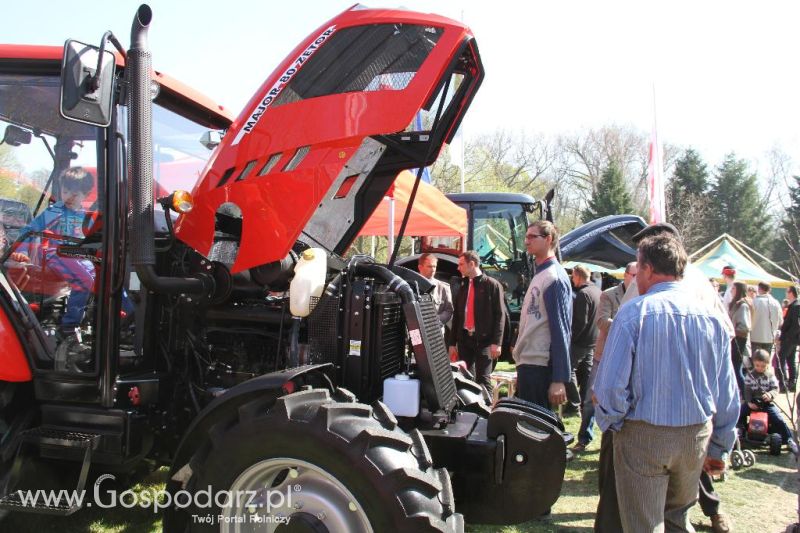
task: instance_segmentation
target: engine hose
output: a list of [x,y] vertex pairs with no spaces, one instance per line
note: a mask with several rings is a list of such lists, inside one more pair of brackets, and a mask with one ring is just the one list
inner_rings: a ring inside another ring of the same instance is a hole
[[404,280],[392,272],[387,268],[381,265],[365,263],[357,263],[354,268],[355,274],[368,274],[376,277],[387,283],[387,288],[399,295],[403,303],[408,303],[416,300],[414,293],[410,285]]
[[324,291],[325,296],[330,297],[338,295],[341,285],[342,275],[341,273],[336,276],[331,281],[326,287]]
[[292,323],[290,337],[289,368],[294,368],[299,366],[299,332],[301,319],[298,317],[292,317]]

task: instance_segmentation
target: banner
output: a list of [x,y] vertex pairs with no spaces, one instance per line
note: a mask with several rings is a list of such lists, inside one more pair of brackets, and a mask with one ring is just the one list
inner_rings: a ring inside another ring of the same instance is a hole
[[658,137],[656,125],[654,124],[651,141],[649,146],[648,169],[648,192],[650,204],[650,222],[651,224],[665,221],[665,197],[662,152]]

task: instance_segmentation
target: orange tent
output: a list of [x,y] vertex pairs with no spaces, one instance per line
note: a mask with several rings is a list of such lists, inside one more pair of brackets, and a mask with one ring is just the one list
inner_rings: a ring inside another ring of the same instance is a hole
[[[404,234],[408,236],[466,236],[467,222],[466,210],[453,203],[437,188],[425,182],[420,182],[406,229]],[[385,196],[394,199],[394,235],[398,234],[416,177],[412,172],[402,170]],[[360,236],[387,236],[390,216],[389,200],[385,198],[377,207],[360,232]]]

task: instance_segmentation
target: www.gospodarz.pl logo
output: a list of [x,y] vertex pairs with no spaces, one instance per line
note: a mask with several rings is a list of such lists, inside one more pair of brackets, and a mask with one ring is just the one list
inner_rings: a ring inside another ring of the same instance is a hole
[[211,486],[192,492],[181,490],[172,493],[163,489],[147,488],[140,490],[129,489],[122,491],[101,488],[104,482],[117,480],[113,474],[105,474],[98,477],[94,484],[91,496],[91,500],[87,500],[87,490],[18,490],[17,495],[22,506],[29,507],[45,506],[50,507],[66,506],[71,507],[98,507],[104,509],[121,508],[151,508],[155,514],[165,508],[204,510],[220,509],[224,512],[233,509],[246,509],[247,515],[217,514],[193,514],[193,522],[198,523],[288,523],[289,517],[280,513],[292,509],[292,494],[303,490],[299,484],[287,486],[285,490],[271,489],[236,491],[213,491]]

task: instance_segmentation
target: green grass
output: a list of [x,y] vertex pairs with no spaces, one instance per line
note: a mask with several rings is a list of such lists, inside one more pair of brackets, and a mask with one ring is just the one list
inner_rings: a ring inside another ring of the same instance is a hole
[[[715,483],[715,487],[722,499],[721,510],[733,518],[736,531],[782,532],[798,519],[798,478],[797,464],[786,452],[777,457],[770,456],[763,450],[756,450],[756,465],[736,472],[729,471],[728,480]],[[466,525],[469,533],[530,533],[591,531],[597,502],[599,439],[595,439],[585,453],[568,463],[561,495],[552,510],[552,520],[548,522],[532,521],[514,526]],[[26,531],[67,533],[80,532],[125,533],[156,532],[161,530],[161,518],[149,509],[109,509],[87,508],[70,517],[56,518],[38,515],[12,514],[3,524],[3,531]],[[142,474],[134,480],[134,491],[162,489],[167,476],[166,467],[148,474]],[[709,521],[696,505],[689,513],[697,531],[711,531]],[[579,426],[580,418],[572,417],[565,420],[566,429],[576,435]],[[513,370],[508,367],[499,370]]]
[[[730,470],[726,481],[715,482],[715,488],[721,498],[721,511],[727,513],[733,520],[736,532],[782,532],[798,519],[798,477],[797,464],[786,452],[777,457],[769,456],[765,450],[755,450],[756,464],[752,467],[735,472]],[[586,452],[567,464],[561,496],[552,509],[552,519],[548,522],[532,521],[514,526],[467,525],[466,531],[472,533],[548,533],[585,532],[592,531],[597,503],[599,439],[595,439]],[[710,520],[702,515],[699,505],[695,505],[690,512],[691,521],[698,532],[711,531]],[[566,429],[574,434],[578,431],[580,420],[577,416],[565,420]]]

